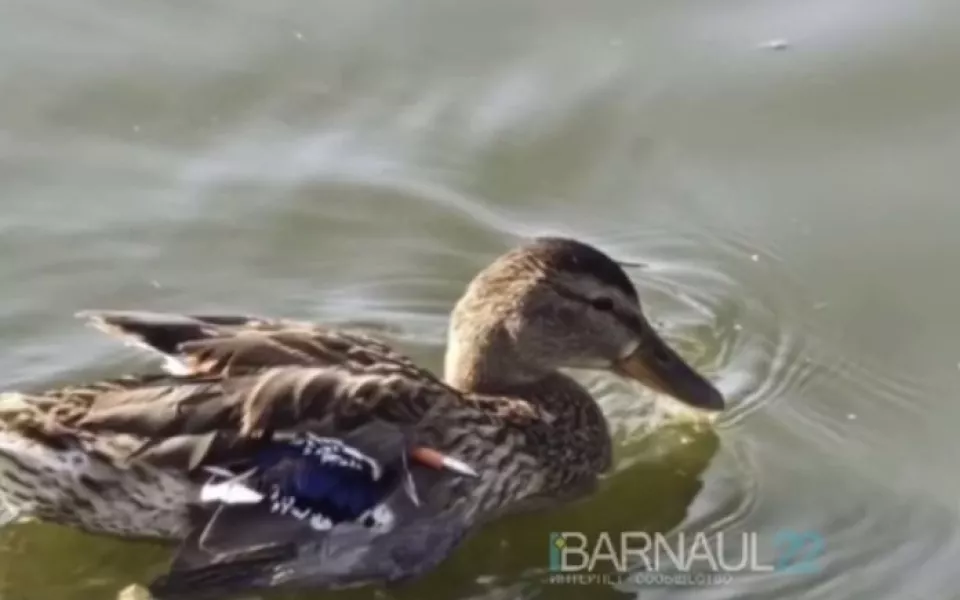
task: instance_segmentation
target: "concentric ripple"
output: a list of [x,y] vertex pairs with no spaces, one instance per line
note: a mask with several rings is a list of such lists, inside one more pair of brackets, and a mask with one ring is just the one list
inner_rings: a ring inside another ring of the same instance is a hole
[[[806,339],[795,330],[796,313],[812,303],[805,302],[797,285],[785,275],[776,256],[762,249],[715,237],[702,232],[679,236],[674,232],[649,231],[638,234],[633,243],[616,240],[616,246],[623,248],[617,259],[642,261],[645,266],[631,270],[631,275],[639,288],[646,311],[659,331],[686,358],[717,385],[727,398],[729,407],[720,418],[720,427],[734,426],[763,406],[777,402],[805,384],[816,369],[808,358]],[[768,279],[776,276],[778,284],[753,285],[758,278]],[[642,419],[649,422],[649,414],[642,414]],[[614,413],[623,412],[612,406]]]

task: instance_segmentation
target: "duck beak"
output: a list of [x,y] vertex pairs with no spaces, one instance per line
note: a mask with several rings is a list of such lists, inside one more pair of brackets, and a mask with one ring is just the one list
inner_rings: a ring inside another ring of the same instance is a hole
[[622,376],[634,379],[654,390],[670,396],[694,408],[719,411],[724,409],[724,399],[721,393],[707,380],[698,373],[658,336],[647,327],[642,341],[636,348],[629,352],[614,365],[613,371]]

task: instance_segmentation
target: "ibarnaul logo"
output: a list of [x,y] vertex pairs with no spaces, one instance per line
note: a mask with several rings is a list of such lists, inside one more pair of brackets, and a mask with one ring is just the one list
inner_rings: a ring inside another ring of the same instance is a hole
[[550,532],[549,567],[551,571],[561,571],[562,559],[562,552],[566,544],[565,536],[564,532]]
[[[729,582],[736,573],[768,573],[813,574],[821,569],[820,558],[824,551],[824,539],[819,533],[808,531],[781,530],[771,534],[714,532],[687,533],[681,532],[670,535],[641,532],[627,532],[591,534],[573,531],[550,532],[549,537],[549,569],[552,575],[564,574],[571,577],[551,579],[595,583],[611,581],[611,577],[629,575],[639,583],[646,581],[653,583],[701,584]],[[663,574],[669,574],[671,581],[665,581]]]

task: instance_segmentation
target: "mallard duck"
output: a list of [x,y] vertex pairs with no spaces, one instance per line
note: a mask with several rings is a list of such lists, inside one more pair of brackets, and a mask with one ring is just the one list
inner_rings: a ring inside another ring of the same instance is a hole
[[507,514],[568,502],[589,493],[611,463],[611,440],[603,414],[589,393],[561,369],[602,369],[630,378],[697,408],[716,412],[724,407],[722,395],[659,337],[643,315],[636,289],[622,268],[600,250],[572,239],[540,238],[505,253],[474,278],[453,310],[442,380],[375,338],[305,323],[241,316],[108,312],[83,313],[97,328],[165,356],[171,372],[146,374],[34,393],[0,394],[0,510],[8,521],[33,518],[103,534],[176,540],[181,543],[169,571],[150,586],[155,597],[201,597],[282,586],[331,587],[406,580],[432,569],[483,523]]

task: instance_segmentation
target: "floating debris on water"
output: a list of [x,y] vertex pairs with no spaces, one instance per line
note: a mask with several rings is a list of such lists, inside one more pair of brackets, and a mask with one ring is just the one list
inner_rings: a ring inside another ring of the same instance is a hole
[[304,36],[302,32],[296,31],[294,34],[297,40],[303,40],[304,38]]
[[759,48],[767,50],[771,50],[780,51],[790,48],[790,44],[788,40],[780,38],[776,38],[764,42],[759,45]]
[[847,415],[847,419],[850,420],[855,420],[857,419],[857,415],[854,413],[850,413]]
[[758,262],[760,258],[758,254],[752,254],[751,257],[750,257],[753,262]]

